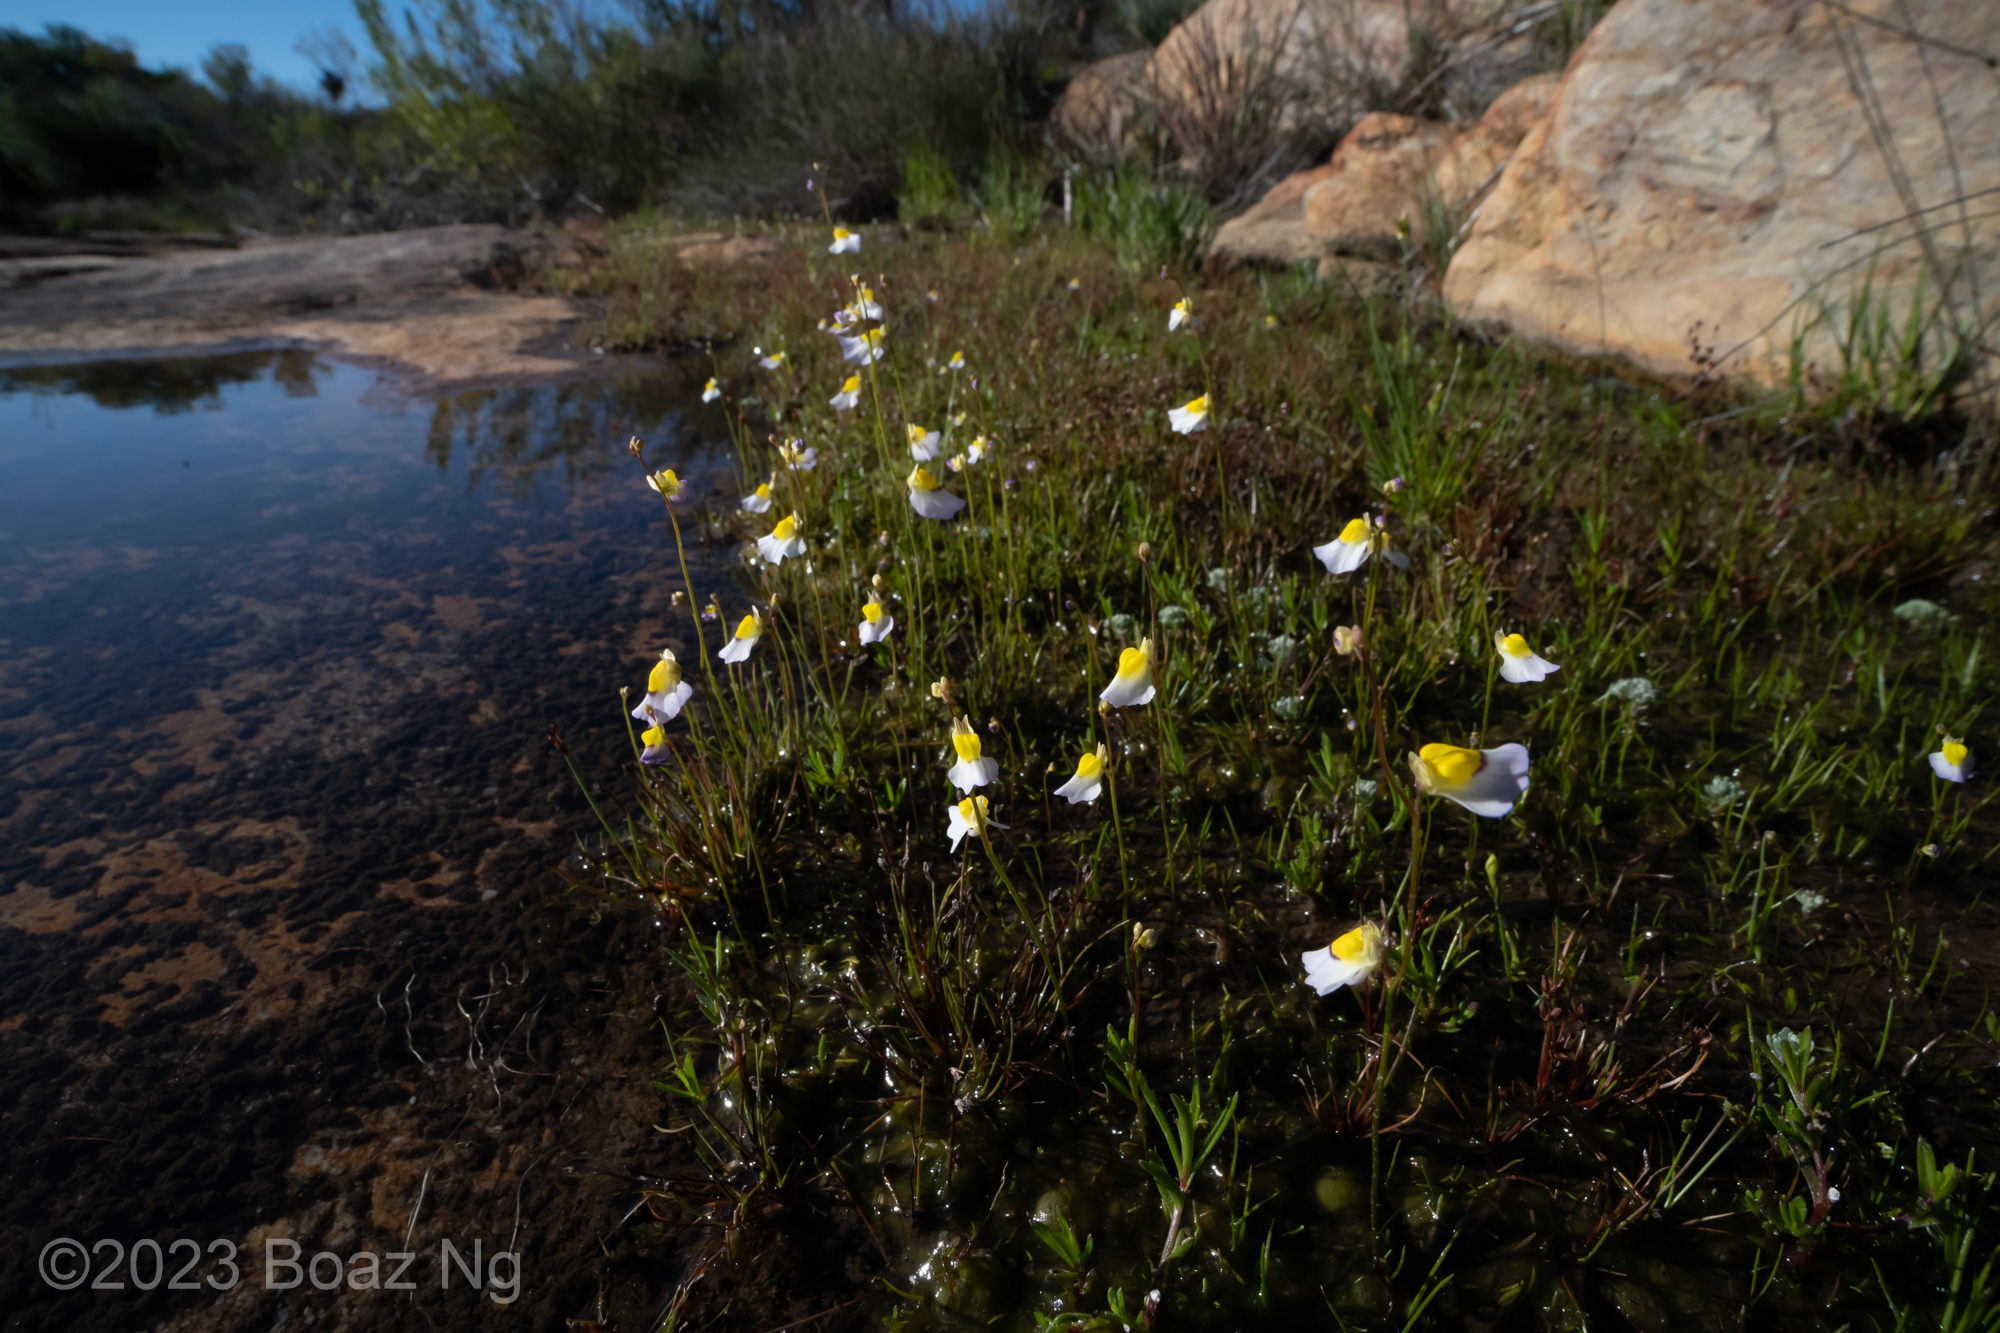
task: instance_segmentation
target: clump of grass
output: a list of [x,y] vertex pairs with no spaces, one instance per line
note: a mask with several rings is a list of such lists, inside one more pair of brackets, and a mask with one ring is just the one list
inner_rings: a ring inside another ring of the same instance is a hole
[[[1937,730],[1984,745],[1995,499],[1985,469],[1848,449],[1835,405],[1769,413],[1463,338],[1427,311],[1340,306],[1303,286],[1238,274],[1186,289],[1097,225],[1032,229],[1017,246],[869,230],[857,256],[829,256],[819,227],[749,276],[624,263],[602,282],[723,342],[690,378],[722,390],[693,420],[732,438],[746,490],[776,471],[772,511],[669,509],[674,539],[738,547],[794,513],[804,553],[746,563],[728,588],[681,588],[693,702],[661,731],[579,884],[663,919],[687,982],[658,1005],[673,1039],[651,1209],[691,1257],[673,1319],[741,1318],[772,1280],[755,1262],[836,1225],[865,1259],[838,1275],[797,1260],[785,1290],[886,1327],[1238,1328],[1282,1320],[1361,1327],[1576,1326],[1614,1313],[1639,1326],[1978,1327],[1989,1315],[2000,1220],[1988,1207],[2000,1021],[1986,1001],[1996,825],[1987,787],[1933,776]],[[1532,785],[1506,818],[1481,819],[1414,786],[1405,754],[1427,743],[1529,749]],[[1363,922],[1383,932],[1380,966],[1360,986],[1322,998],[1301,984],[1301,956]],[[1353,524],[1387,539],[1354,574],[1331,575],[1309,554]],[[1532,685],[1500,679],[1494,634],[1522,633],[1559,671]],[[1156,693],[1144,705],[1099,705],[1125,654],[1148,644]],[[913,441],[963,512],[925,519],[910,502]],[[848,362],[821,323],[839,310],[849,339],[883,328],[881,361]],[[755,605],[764,631],[743,663],[717,661],[718,639]],[[998,763],[981,808],[946,779],[968,753]],[[1103,746],[1102,797],[1079,805],[1055,794]],[[1207,429],[1175,434],[1167,412],[1200,397]],[[861,642],[864,604],[894,618],[887,638]],[[670,546],[657,576],[686,580]],[[827,400],[853,374],[851,411]]]
[[1188,272],[1198,263],[1216,224],[1207,200],[1189,184],[1156,176],[1143,166],[1127,165],[1115,168],[1079,169],[1074,175],[1075,225],[1083,234],[1107,245],[1121,270],[1134,275],[1166,268]]

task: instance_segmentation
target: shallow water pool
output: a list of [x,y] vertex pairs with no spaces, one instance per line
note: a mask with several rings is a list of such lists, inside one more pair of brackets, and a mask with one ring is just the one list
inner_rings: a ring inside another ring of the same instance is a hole
[[[470,1326],[493,1314],[492,1295],[438,1285],[441,1242],[504,1252],[521,1255],[516,1312],[559,1323],[620,1282],[650,1290],[660,1275],[608,1267],[592,1239],[616,1220],[612,1205],[650,1052],[636,1002],[649,922],[599,920],[571,900],[551,870],[588,829],[588,811],[546,733],[556,725],[595,781],[614,783],[628,744],[617,701],[668,640],[659,510],[623,445],[634,432],[702,488],[726,484],[722,451],[682,411],[688,387],[661,373],[412,401],[380,374],[300,352],[0,370],[0,1062],[8,1156],[0,1305],[34,1326],[261,1328],[311,1312],[336,1327]],[[347,1257],[394,1243],[417,1254],[411,1293],[265,1283],[260,1244],[275,1235]],[[240,1248],[233,1287],[208,1247],[182,1289],[146,1282],[153,1249],[184,1240]],[[81,1287],[36,1261],[58,1239],[95,1246]],[[608,1174],[560,1173],[586,1159]]]

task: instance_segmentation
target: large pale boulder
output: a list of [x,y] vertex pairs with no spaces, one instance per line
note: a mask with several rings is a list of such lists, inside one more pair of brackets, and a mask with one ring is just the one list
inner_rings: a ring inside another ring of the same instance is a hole
[[1142,115],[1142,91],[1153,52],[1142,49],[1096,61],[1072,76],[1052,111],[1051,124],[1059,139],[1091,156],[1102,158],[1119,158],[1133,147]]
[[1365,115],[1338,145],[1328,163],[1288,176],[1252,207],[1219,227],[1209,253],[1230,262],[1289,262],[1338,254],[1360,256],[1387,263],[1401,257],[1398,223],[1417,221],[1422,198],[1429,193],[1452,220],[1493,181],[1509,156],[1549,107],[1559,80],[1551,75],[1530,78],[1503,93],[1471,127],[1384,113]]
[[1471,16],[1490,7],[1496,0],[1210,0],[1171,31],[1154,53],[1146,73],[1146,93],[1158,122],[1177,145],[1186,168],[1197,176],[1227,179],[1233,170],[1251,169],[1291,145],[1327,140],[1369,106],[1379,105],[1404,86],[1412,63],[1412,37],[1429,50],[1442,47],[1473,25]]
[[1226,264],[1289,264],[1322,257],[1324,250],[1306,231],[1305,196],[1310,189],[1333,174],[1335,168],[1329,163],[1288,176],[1242,213],[1221,223],[1210,242],[1207,255]]
[[1467,128],[1378,112],[1363,118],[1335,150],[1327,177],[1309,188],[1303,200],[1306,230],[1325,252],[1357,255],[1385,261],[1399,257],[1401,226],[1420,226],[1423,209],[1430,205],[1444,224],[1455,229],[1459,212],[1489,185],[1551,104],[1559,80],[1540,75],[1502,93],[1474,126]]
[[1659,373],[1712,369],[1767,378],[1783,375],[1795,331],[1810,362],[1837,364],[1832,320],[1812,317],[1851,302],[1871,271],[1874,296],[1907,311],[1923,274],[1927,301],[1944,291],[1960,318],[1990,325],[2000,307],[2000,235],[1989,200],[1957,201],[2000,189],[2000,85],[1989,63],[2000,29],[2000,0],[1851,0],[1840,7],[1790,0],[1620,0],[1574,56],[1551,111],[1513,155],[1452,261],[1443,292],[1461,316],[1580,353],[1616,353]]

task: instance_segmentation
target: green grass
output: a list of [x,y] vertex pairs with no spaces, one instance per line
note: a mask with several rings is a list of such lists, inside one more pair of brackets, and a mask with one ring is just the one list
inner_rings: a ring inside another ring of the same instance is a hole
[[[778,504],[765,516],[675,508],[679,538],[740,545],[796,511],[809,554],[689,592],[680,629],[702,643],[670,763],[589,778],[608,827],[578,886],[662,918],[686,986],[658,1001],[668,1035],[648,1231],[689,1256],[666,1326],[770,1326],[818,1309],[895,1328],[1350,1328],[1994,1328],[1992,1181],[2000,1020],[1989,1005],[1995,820],[1985,783],[1943,784],[1924,761],[1942,726],[1985,753],[1995,498],[1979,426],[1907,398],[1867,415],[1800,396],[1652,383],[1614,365],[1552,361],[1462,335],[1427,311],[1360,307],[1296,275],[1235,275],[1186,287],[1100,241],[1040,225],[866,237],[860,257],[828,257],[823,228],[806,229],[768,266],[699,275],[660,261],[643,227],[617,234],[595,284],[615,343],[708,346],[725,396],[697,420],[737,440],[745,490],[779,467]],[[1414,790],[1404,753],[1474,739],[1529,747],[1533,787],[1507,819],[1485,820]],[[817,323],[851,300],[857,271],[886,308],[886,353],[846,417],[826,404],[850,369]],[[951,717],[967,716],[998,766],[988,837],[946,842]],[[918,518],[905,496],[908,426],[940,431],[945,458],[984,436],[990,460],[938,474],[970,507],[948,524]],[[1300,956],[1366,920],[1390,940],[1372,983],[1319,998],[1303,985]],[[1412,564],[1331,577],[1308,551],[1373,512]],[[1159,694],[1147,707],[1098,709],[1120,649],[1152,640]],[[1518,631],[1562,670],[1537,686],[1497,680],[1493,632]],[[1074,807],[1050,795],[1099,742],[1112,756],[1105,797]],[[741,667],[714,653],[753,603],[769,628]],[[858,648],[854,627],[873,596],[897,621],[886,644]],[[1175,436],[1165,414],[1208,391],[1210,429]],[[784,473],[770,438],[810,443],[817,467]],[[861,1257],[842,1270],[803,1257],[828,1233]],[[1168,309],[1187,294],[1198,324],[1169,335]],[[1335,627],[1362,626],[1362,655],[1335,652]],[[751,347],[788,349],[781,369],[758,369]],[[669,544],[657,572],[679,586],[685,569]]]

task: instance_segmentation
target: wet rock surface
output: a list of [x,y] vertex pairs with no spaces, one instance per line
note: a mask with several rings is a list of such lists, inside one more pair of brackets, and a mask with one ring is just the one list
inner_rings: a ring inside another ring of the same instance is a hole
[[257,343],[302,346],[402,364],[438,388],[519,377],[551,378],[575,374],[587,355],[570,347],[569,328],[589,312],[577,301],[515,290],[531,266],[558,258],[575,240],[489,225],[456,225],[361,236],[263,238],[189,246],[79,241],[64,254],[36,238],[11,238],[0,246],[0,357],[15,363],[146,349],[188,351]]

